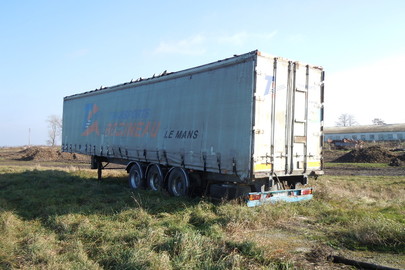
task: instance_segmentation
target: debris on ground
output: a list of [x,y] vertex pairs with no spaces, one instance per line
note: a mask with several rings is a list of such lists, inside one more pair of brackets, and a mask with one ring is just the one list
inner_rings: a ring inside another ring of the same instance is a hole
[[401,155],[400,155],[396,157],[402,161],[405,161],[405,153],[404,153]]
[[357,140],[345,138],[341,140],[332,140],[328,139],[327,142],[333,150],[334,149],[342,150],[356,148],[362,148],[364,144],[364,141],[360,140]]
[[392,158],[389,164],[389,166],[394,166],[398,167],[403,165],[401,160],[397,157],[393,158]]

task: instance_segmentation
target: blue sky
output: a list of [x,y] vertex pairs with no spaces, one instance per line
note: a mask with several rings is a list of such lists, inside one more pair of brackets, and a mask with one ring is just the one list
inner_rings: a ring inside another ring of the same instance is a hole
[[49,115],[62,115],[63,97],[68,95],[126,82],[139,77],[150,77],[165,70],[177,71],[258,49],[266,53],[325,67],[326,74],[326,125],[333,126],[342,112],[352,114],[360,124],[370,124],[373,118],[381,118],[387,123],[405,123],[403,104],[405,97],[405,85],[402,79],[405,73],[405,0],[389,0],[383,1],[367,0],[247,1],[120,1],[74,1],[4,1],[0,2],[0,146],[24,145],[28,143],[28,130],[31,129],[31,144],[41,145],[46,143],[48,130],[46,120]]

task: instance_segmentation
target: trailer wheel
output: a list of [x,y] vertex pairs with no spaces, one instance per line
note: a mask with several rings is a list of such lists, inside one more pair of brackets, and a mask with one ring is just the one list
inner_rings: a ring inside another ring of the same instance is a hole
[[133,189],[138,189],[142,187],[144,187],[144,176],[142,168],[140,164],[138,163],[134,163],[129,172],[129,186]]
[[150,166],[147,172],[146,179],[147,185],[151,190],[156,191],[160,191],[163,187],[164,177],[161,169],[159,165],[155,164],[154,164]]
[[187,196],[189,193],[190,186],[190,182],[188,174],[184,169],[176,167],[177,168],[173,168],[169,171],[168,184],[168,190],[171,195],[176,197],[183,196]]

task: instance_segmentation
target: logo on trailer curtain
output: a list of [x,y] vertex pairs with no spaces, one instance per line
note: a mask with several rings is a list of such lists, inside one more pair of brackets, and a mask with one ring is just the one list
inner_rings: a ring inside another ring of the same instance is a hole
[[81,136],[88,136],[95,133],[98,137],[101,134],[108,137],[146,137],[155,138],[157,135],[160,128],[160,122],[150,120],[150,110],[146,108],[140,109],[126,110],[103,113],[97,105],[93,103],[85,105],[84,110],[85,111],[84,116]]
[[85,112],[83,124],[83,129],[82,136],[87,136],[95,132],[98,136],[100,134],[98,121],[96,118],[99,111],[99,107],[95,104],[86,104],[85,107]]

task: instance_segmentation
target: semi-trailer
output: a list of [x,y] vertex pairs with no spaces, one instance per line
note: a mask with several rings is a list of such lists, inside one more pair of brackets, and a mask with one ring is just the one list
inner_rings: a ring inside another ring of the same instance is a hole
[[132,189],[147,188],[156,191],[166,189],[172,196],[184,196],[196,191],[214,197],[232,198],[247,195],[249,207],[279,200],[296,201],[312,198],[312,188],[307,186],[309,177],[323,175],[323,159],[322,154],[323,136],[324,68],[269,55],[256,50],[251,52],[215,62],[172,73],[164,72],[160,75],[145,79],[140,78],[129,82],[65,97],[63,108],[62,151],[91,155],[93,169],[98,169],[99,178],[103,168],[109,163],[124,164],[129,175],[129,184]]

